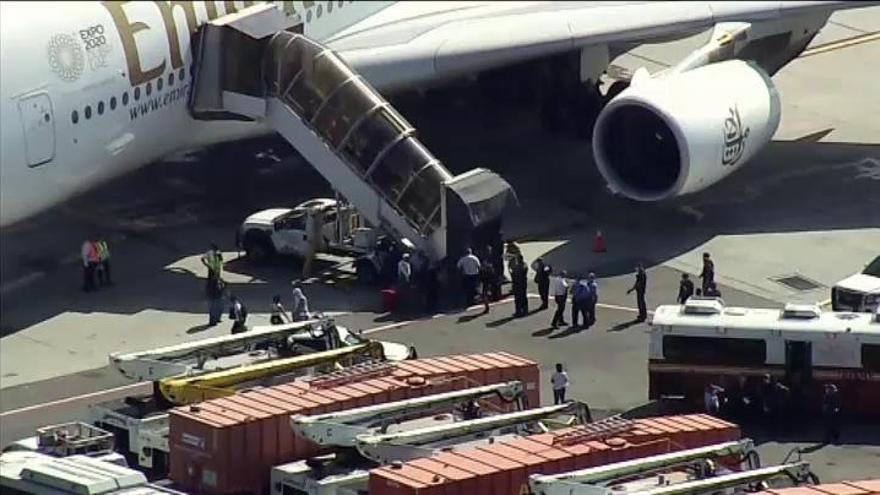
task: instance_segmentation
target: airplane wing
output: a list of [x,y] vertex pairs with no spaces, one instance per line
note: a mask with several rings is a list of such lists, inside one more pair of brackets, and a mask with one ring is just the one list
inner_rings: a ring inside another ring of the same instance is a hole
[[509,65],[523,61],[572,51],[586,46],[607,44],[613,52],[634,44],[676,39],[695,34],[722,22],[739,21],[749,22],[778,20],[793,16],[830,14],[834,10],[869,6],[878,2],[815,1],[675,2],[398,2],[328,38],[328,44],[379,88],[390,88],[432,81]]

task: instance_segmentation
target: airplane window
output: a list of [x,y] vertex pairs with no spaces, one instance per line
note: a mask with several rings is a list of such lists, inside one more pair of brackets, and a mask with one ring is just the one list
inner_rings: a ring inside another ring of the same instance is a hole
[[152,92],[152,84],[151,82],[147,82],[146,87],[146,95],[150,95]]
[[306,22],[310,22],[312,19],[312,14],[313,16],[312,10],[308,10],[306,14]]
[[319,18],[322,16],[323,12],[323,7],[322,5],[318,5],[316,9],[316,17]]
[[332,1],[329,1],[327,4],[327,10],[328,16],[333,10],[333,5],[334,5]]
[[338,0],[337,3],[337,7],[340,8],[343,6],[344,2],[343,0]]
[[164,81],[161,77],[157,79],[157,91],[161,91],[163,88]]
[[173,72],[168,75],[168,85],[171,86],[173,85],[175,80],[175,76]]
[[115,96],[110,98],[110,108],[111,110],[115,110],[117,103],[116,97]]
[[178,79],[182,82],[183,82],[185,78],[185,72],[184,68],[182,68],[179,70]]
[[91,117],[92,111],[90,106],[86,106],[84,112],[85,117],[86,119],[90,119]]
[[102,101],[100,102],[99,102],[97,107],[97,111],[99,115],[102,115],[104,111],[104,102]]
[[125,107],[127,105],[129,100],[129,96],[128,92],[124,92],[122,98],[122,103]]
[[71,115],[71,120],[73,124],[77,124],[79,120],[79,116],[78,111],[74,110]]
[[134,91],[134,98],[136,101],[139,100],[141,91],[140,92],[140,87],[136,87]]

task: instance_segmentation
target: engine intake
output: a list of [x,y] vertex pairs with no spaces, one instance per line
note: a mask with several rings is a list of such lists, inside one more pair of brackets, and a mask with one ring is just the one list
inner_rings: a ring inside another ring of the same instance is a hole
[[593,148],[598,169],[614,190],[632,199],[643,201],[655,201],[703,190],[728,175],[750,159],[769,142],[779,125],[781,109],[778,93],[768,75],[759,66],[740,60],[731,60],[694,69],[686,72],[634,81],[633,85],[622,92],[609,103],[597,119],[593,136]]

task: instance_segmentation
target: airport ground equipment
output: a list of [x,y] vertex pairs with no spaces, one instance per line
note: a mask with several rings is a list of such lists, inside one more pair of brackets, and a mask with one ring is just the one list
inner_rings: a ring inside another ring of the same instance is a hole
[[[248,120],[263,123],[283,136],[358,212],[363,219],[405,247],[423,251],[432,262],[459,256],[466,246],[492,244],[499,240],[502,212],[514,192],[507,182],[489,170],[478,168],[454,177],[416,137],[415,129],[386,100],[332,50],[301,34],[302,23],[295,25],[272,5],[257,5],[211,21],[200,27],[194,62],[194,83],[188,106],[194,118],[206,120]],[[243,244],[266,241],[259,238],[244,238]]]
[[517,404],[517,409],[523,409],[523,384],[518,381],[513,381],[436,394],[410,399],[312,416],[296,415],[291,417],[291,426],[296,434],[321,446],[330,445],[337,447],[356,447],[358,436],[386,430],[389,425],[402,422],[415,417],[424,417],[435,413],[447,411],[457,405],[491,397],[498,397],[505,402]]
[[375,341],[369,341],[365,343],[292,357],[273,360],[207,373],[203,375],[167,378],[159,381],[159,388],[164,399],[174,405],[192,404],[210,399],[229,396],[236,392],[236,387],[244,383],[283,376],[313,368],[326,368],[344,361],[369,360],[384,361],[382,344]]
[[[322,443],[340,448],[336,453],[275,467],[272,471],[272,494],[281,495],[291,489],[310,495],[347,495],[367,492],[370,468],[390,463],[430,457],[442,451],[447,451],[458,446],[493,442],[501,438],[512,438],[535,431],[548,431],[541,422],[560,415],[573,415],[578,421],[585,422],[590,417],[587,405],[577,402],[495,414],[475,419],[447,420],[429,426],[414,417],[422,407],[422,418],[438,409],[447,409],[457,402],[474,400],[500,394],[512,398],[522,395],[520,382],[509,382],[491,386],[481,387],[345,411],[333,418],[328,415],[290,418],[294,430]],[[398,431],[382,433],[384,421],[392,417],[398,411],[403,422],[394,424]],[[379,423],[368,426],[373,420]]]
[[[92,423],[113,432],[117,440],[117,450],[126,454],[131,464],[159,473],[167,472],[169,457],[169,426],[167,410],[171,407],[234,394],[238,388],[249,383],[291,381],[295,376],[319,369],[335,368],[340,363],[384,362],[389,349],[399,355],[407,350],[406,346],[361,338],[334,324],[330,318],[320,320],[268,327],[256,327],[252,332],[203,340],[144,352],[113,356],[120,372],[154,377],[154,394],[143,397],[132,397],[91,405],[90,413]],[[263,353],[261,359],[238,361],[236,366],[227,365],[211,372],[191,366],[191,361],[202,362],[218,355],[229,355],[256,347],[270,346],[287,349],[283,353],[303,353],[292,357],[271,359],[275,353]],[[319,353],[314,350],[327,348]]]
[[775,466],[761,467],[759,458],[750,439],[736,441],[624,461],[571,472],[549,475],[530,475],[529,485],[530,495],[705,495],[722,492],[728,489],[749,487],[778,478],[783,478],[794,484],[810,483],[816,479],[810,471],[808,463],[800,460]]
[[32,494],[39,495],[62,495],[66,494],[87,495],[105,494],[110,495],[134,494],[143,495],[163,494],[184,495],[184,493],[149,483],[145,475],[139,471],[111,462],[104,458],[81,455],[74,455],[66,457],[56,457],[37,452],[27,452],[4,452],[0,457],[0,492]]
[[[289,339],[297,334],[306,336],[322,334],[324,328],[334,326],[332,319],[325,318],[318,320],[312,320],[281,325],[263,326],[252,327],[248,332],[232,335],[225,335],[142,351],[123,353],[114,353],[109,356],[110,365],[125,377],[139,381],[155,381],[174,376],[188,375],[203,372],[208,361],[239,354],[244,354],[255,348],[284,350],[290,347]],[[242,364],[240,360],[226,366],[235,366]],[[258,359],[266,359],[271,357],[262,355]],[[218,369],[223,365],[214,367]]]

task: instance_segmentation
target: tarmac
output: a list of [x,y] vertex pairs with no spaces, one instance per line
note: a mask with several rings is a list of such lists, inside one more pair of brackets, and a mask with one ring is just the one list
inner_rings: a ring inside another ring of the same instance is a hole
[[[833,283],[857,271],[879,252],[880,240],[880,104],[869,60],[880,61],[880,42],[871,42],[819,53],[792,62],[774,77],[782,97],[784,119],[774,141],[755,159],[721,183],[701,193],[664,204],[638,204],[610,195],[594,167],[588,142],[541,133],[534,108],[492,105],[462,91],[432,109],[400,107],[430,149],[455,173],[483,165],[501,173],[515,186],[520,204],[505,223],[505,235],[519,240],[528,261],[540,255],[555,267],[574,273],[593,271],[600,277],[601,304],[596,326],[581,332],[548,329],[549,310],[512,320],[512,304],[500,303],[487,315],[452,308],[432,317],[382,314],[378,293],[354,285],[349,266],[335,258],[324,258],[306,289],[312,308],[332,313],[341,324],[371,332],[373,337],[416,345],[421,356],[505,349],[539,361],[546,384],[543,401],[550,401],[549,371],[557,361],[566,364],[572,378],[570,396],[586,401],[600,417],[646,406],[647,325],[633,323],[634,301],[626,292],[633,282],[633,265],[641,260],[649,267],[648,308],[674,302],[680,273],[699,273],[699,255],[706,250],[714,255],[722,294],[727,304],[776,308],[788,301],[825,302]],[[330,192],[327,184],[282,141],[263,139],[179,156],[142,169],[0,235],[0,332],[0,444],[31,434],[37,426],[85,417],[88,404],[147,390],[120,377],[106,366],[109,352],[138,350],[227,333],[229,323],[206,329],[207,304],[202,297],[203,268],[197,259],[212,241],[225,250],[227,278],[233,290],[250,306],[252,324],[267,324],[272,294],[290,298],[290,281],[302,275],[294,259],[258,268],[235,258],[233,231],[246,215],[261,208],[291,204]],[[768,461],[779,461],[793,447],[814,449],[808,456],[823,481],[875,476],[880,459],[880,427],[869,424],[847,425],[841,446],[819,446],[810,428],[773,440],[760,430],[750,430]],[[103,235],[112,243],[114,286],[89,294],[80,292],[79,244],[90,231]],[[880,8],[837,14],[812,47],[880,30]],[[643,47],[613,62],[628,71],[644,64],[652,71],[674,62],[702,40],[698,37],[676,43]],[[795,290],[777,279],[797,274],[815,285],[808,290]],[[591,252],[595,230],[603,230],[609,252]]]

